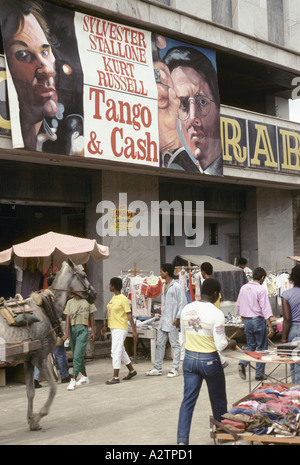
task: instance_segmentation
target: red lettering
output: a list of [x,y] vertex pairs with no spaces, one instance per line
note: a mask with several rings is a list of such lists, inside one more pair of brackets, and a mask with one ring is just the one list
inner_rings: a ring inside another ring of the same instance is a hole
[[111,146],[113,154],[118,158],[124,155],[125,159],[140,160],[145,160],[148,162],[158,162],[158,148],[156,142],[151,140],[151,134],[148,132],[145,133],[146,137],[145,139],[140,138],[135,141],[133,138],[128,136],[123,140],[123,128],[113,128],[111,135]]
[[102,96],[102,100],[104,103],[105,99],[105,91],[101,89],[93,88],[91,86],[90,91],[89,100],[92,100],[93,98],[93,93],[95,97],[95,112],[93,116],[93,118],[98,119],[102,119],[100,112],[100,96]]
[[135,147],[134,140],[130,137],[126,137],[124,143],[125,141],[125,146],[124,155],[126,159],[132,158],[134,161],[137,157],[137,156],[135,152]]
[[[148,132],[146,132],[146,142],[147,152],[147,156],[146,160],[149,162],[158,162],[158,149],[157,144],[155,141],[151,141],[151,134]],[[152,160],[151,153],[151,148],[153,148],[153,158]]]
[[122,140],[123,136],[123,130],[118,128],[114,128],[112,131],[111,136],[111,146],[113,154],[117,157],[118,157],[122,156],[123,152],[123,151],[122,147],[118,153],[116,143],[117,133],[120,133],[121,137]]

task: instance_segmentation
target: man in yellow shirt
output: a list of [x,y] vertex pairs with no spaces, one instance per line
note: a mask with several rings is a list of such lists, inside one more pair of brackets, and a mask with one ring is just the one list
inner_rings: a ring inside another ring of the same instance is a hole
[[124,379],[129,380],[137,374],[133,367],[130,359],[125,349],[124,344],[128,331],[128,321],[130,322],[133,332],[133,339],[138,337],[136,330],[135,324],[133,320],[128,299],[125,295],[121,294],[122,284],[121,278],[115,277],[110,279],[110,291],[114,293],[114,295],[107,306],[108,318],[108,322],[104,324],[101,330],[101,334],[104,336],[108,325],[109,329],[110,327],[112,342],[111,353],[113,368],[113,378],[107,381],[106,384],[110,385],[119,383],[119,372],[122,362],[128,367],[129,372]]

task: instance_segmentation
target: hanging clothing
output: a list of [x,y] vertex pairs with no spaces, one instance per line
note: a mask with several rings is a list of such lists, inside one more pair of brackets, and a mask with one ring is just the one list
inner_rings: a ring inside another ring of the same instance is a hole
[[195,300],[195,296],[193,287],[192,280],[191,272],[189,272],[189,289],[191,301],[194,302]]
[[184,290],[184,292],[187,292],[188,288],[187,283],[188,279],[188,275],[184,269],[182,270],[180,270],[178,274],[178,281],[181,286]]
[[150,298],[155,298],[159,296],[162,292],[163,286],[163,282],[161,278],[156,276],[151,275],[150,277],[146,277],[143,281],[141,288],[141,293],[147,297]]
[[21,288],[21,294],[23,298],[25,298],[29,297],[32,292],[38,291],[42,289],[43,283],[43,276],[42,272],[37,269],[32,272],[28,269],[27,269],[23,271],[23,276]]
[[289,274],[285,272],[283,272],[278,275],[276,279],[276,284],[278,291],[279,296],[281,296],[284,291],[289,289],[293,287],[292,283],[289,280]]
[[200,271],[194,274],[195,290],[195,299],[196,301],[200,301],[201,299],[201,288],[202,280],[201,282],[202,276],[202,275]]
[[142,285],[143,285],[144,277],[139,276],[135,276],[130,278],[130,297],[132,305],[132,313],[134,317],[151,317],[151,311],[152,299],[144,295],[141,291]]

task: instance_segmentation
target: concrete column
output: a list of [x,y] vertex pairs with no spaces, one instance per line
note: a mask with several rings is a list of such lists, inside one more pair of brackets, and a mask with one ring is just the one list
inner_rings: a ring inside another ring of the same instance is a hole
[[267,95],[266,98],[266,104],[267,114],[273,116],[275,116],[279,118],[289,120],[290,116],[289,106],[289,102],[290,101],[285,98],[280,97],[272,95]]
[[258,266],[261,266],[267,270],[279,270],[283,268],[291,268],[293,263],[287,256],[293,255],[293,199],[290,191],[275,189],[261,188],[257,188],[257,210]]
[[257,200],[256,189],[247,192],[246,201],[246,211],[241,214],[240,226],[241,246],[241,256],[246,258],[248,261],[248,265],[252,270],[258,266],[258,240],[257,207]]
[[[96,228],[96,223],[98,219],[98,215],[96,215],[96,207],[102,198],[102,187],[101,182],[102,178],[102,174],[100,170],[95,170],[91,177],[91,183],[90,187],[91,191],[91,201],[86,205],[85,216],[85,234],[88,239],[96,239],[97,243],[103,244],[102,238],[97,235]],[[97,308],[97,312],[95,314],[95,319],[102,318],[104,310],[103,303],[103,262],[94,262],[91,258],[86,266],[87,275],[91,283],[94,287],[98,295],[95,304]]]
[[142,174],[135,174],[120,172],[103,171],[102,176],[102,200],[108,200],[112,202],[117,210],[119,207],[120,192],[127,194],[127,208],[129,211],[131,202],[136,201],[142,201],[147,205],[146,218],[146,222],[148,219],[148,235],[133,237],[128,230],[126,237],[116,234],[116,236],[108,235],[102,239],[102,243],[110,247],[110,259],[103,261],[103,311],[105,312],[106,306],[112,296],[109,290],[109,282],[111,277],[119,276],[123,270],[133,269],[134,263],[136,263],[137,270],[153,271],[154,274],[159,274],[160,268],[160,236],[151,237],[150,233],[151,215],[151,201],[159,201],[159,193],[158,178]]
[[294,251],[293,256],[300,256],[300,195],[296,193],[293,197],[293,220],[294,240]]

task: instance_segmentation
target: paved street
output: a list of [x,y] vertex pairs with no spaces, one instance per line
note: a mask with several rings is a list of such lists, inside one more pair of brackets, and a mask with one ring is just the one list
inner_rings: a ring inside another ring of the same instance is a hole
[[[93,360],[87,363],[87,369],[90,380],[89,386],[71,392],[67,391],[67,385],[58,383],[58,391],[50,412],[41,422],[42,429],[34,433],[28,429],[26,418],[27,402],[24,384],[8,383],[6,387],[0,387],[0,445],[7,445],[137,445],[176,445],[176,435],[178,415],[183,389],[183,379],[182,372],[178,378],[167,378],[168,369],[172,366],[170,360],[164,360],[163,376],[155,377],[146,377],[145,372],[152,367],[150,360],[141,359],[135,366],[139,375],[128,381],[122,381],[117,385],[107,386],[104,382],[112,376],[111,358]],[[204,383],[194,414],[190,439],[190,445],[215,445],[209,430],[209,417],[211,413],[207,390]],[[228,359],[230,365],[225,369],[227,388],[228,408],[249,393],[248,379],[242,382],[237,371],[237,361]],[[42,382],[43,388],[36,390],[35,403],[35,411],[40,408],[46,399],[48,393],[47,382]],[[279,367],[279,376],[284,377],[284,367]],[[127,370],[122,367],[121,376],[126,376]],[[256,385],[253,374],[252,388]]]

